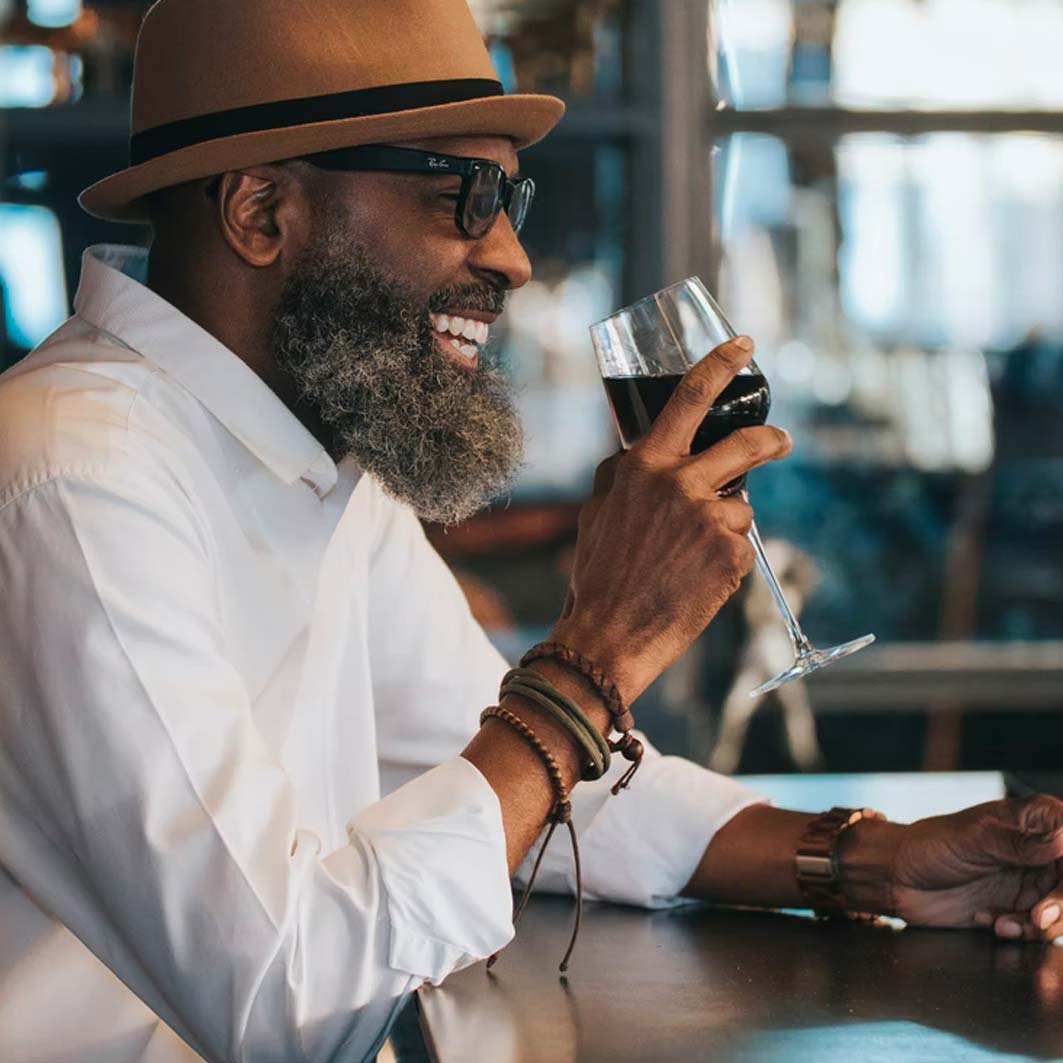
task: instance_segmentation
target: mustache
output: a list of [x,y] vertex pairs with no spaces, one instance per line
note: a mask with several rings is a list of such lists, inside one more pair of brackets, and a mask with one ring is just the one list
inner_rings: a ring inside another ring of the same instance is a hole
[[428,308],[430,312],[441,313],[454,307],[499,315],[503,313],[509,293],[504,289],[484,284],[469,284],[449,287],[435,292],[429,299]]

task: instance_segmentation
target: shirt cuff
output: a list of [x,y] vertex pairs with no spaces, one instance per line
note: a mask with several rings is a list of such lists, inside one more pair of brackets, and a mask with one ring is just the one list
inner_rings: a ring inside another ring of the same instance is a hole
[[[641,733],[637,734],[645,748],[644,759],[629,788],[613,797],[609,789],[630,765],[617,755],[608,774],[598,781],[580,783],[572,793],[573,819],[580,842],[585,897],[652,908],[661,908],[690,902],[678,894],[688,883],[716,831],[747,806],[768,802],[762,795],[727,776],[719,775],[679,757],[661,756]],[[575,893],[575,875],[567,838],[557,832],[544,856],[536,882],[537,892]],[[518,871],[518,879],[525,883],[541,842],[537,843]]]
[[504,947],[513,937],[513,908],[501,811],[497,796],[478,769],[463,757],[456,757],[419,776],[358,814],[348,829],[369,843],[376,858],[385,894],[390,931],[389,963],[393,968],[436,984],[456,969],[486,957]]

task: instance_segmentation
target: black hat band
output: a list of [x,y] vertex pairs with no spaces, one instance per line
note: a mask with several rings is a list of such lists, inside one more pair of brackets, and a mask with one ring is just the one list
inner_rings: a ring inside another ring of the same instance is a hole
[[132,136],[130,142],[130,164],[134,166],[198,143],[242,134],[287,128],[314,123],[392,113],[503,95],[502,84],[492,79],[467,78],[406,83],[256,104],[176,121],[144,130]]

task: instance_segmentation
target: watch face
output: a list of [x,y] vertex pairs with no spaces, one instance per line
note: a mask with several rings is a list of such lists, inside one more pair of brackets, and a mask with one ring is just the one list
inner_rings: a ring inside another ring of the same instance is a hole
[[796,857],[796,866],[799,879],[815,879],[829,882],[834,879],[834,863],[829,852],[825,854],[818,853],[812,854],[803,852],[799,852]]

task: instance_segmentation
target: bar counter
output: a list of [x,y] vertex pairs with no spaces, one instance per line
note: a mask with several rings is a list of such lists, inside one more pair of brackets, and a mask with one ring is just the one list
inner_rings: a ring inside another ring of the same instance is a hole
[[[569,898],[536,897],[523,915],[515,939],[489,974],[481,963],[417,994],[421,1026],[429,1057],[441,1063],[683,1063],[694,1060],[718,1063],[931,1063],[1063,1060],[1063,946],[1004,943],[983,932],[902,928],[893,923],[816,922],[806,913],[748,911],[697,905],[650,912],[604,904],[588,904],[568,977],[560,978],[557,967],[571,931],[573,903]],[[920,788],[912,777],[865,776],[861,789],[873,792],[896,820],[922,789],[923,812],[941,812],[999,794],[1000,775],[923,776]],[[819,805],[845,793],[858,777],[780,778],[780,803]]]
[[535,898],[526,911],[515,940],[489,974],[481,963],[452,977],[441,987],[420,992],[421,1022],[430,1057],[442,1063],[681,1063],[706,1060],[715,1063],[868,1063],[1051,1060],[1063,1059],[1063,947],[1001,943],[982,933],[909,929],[845,923],[824,924],[793,914],[728,911],[701,906],[653,913],[605,905],[589,905],[567,980],[560,980],[557,969],[571,926],[572,902],[562,898]]

